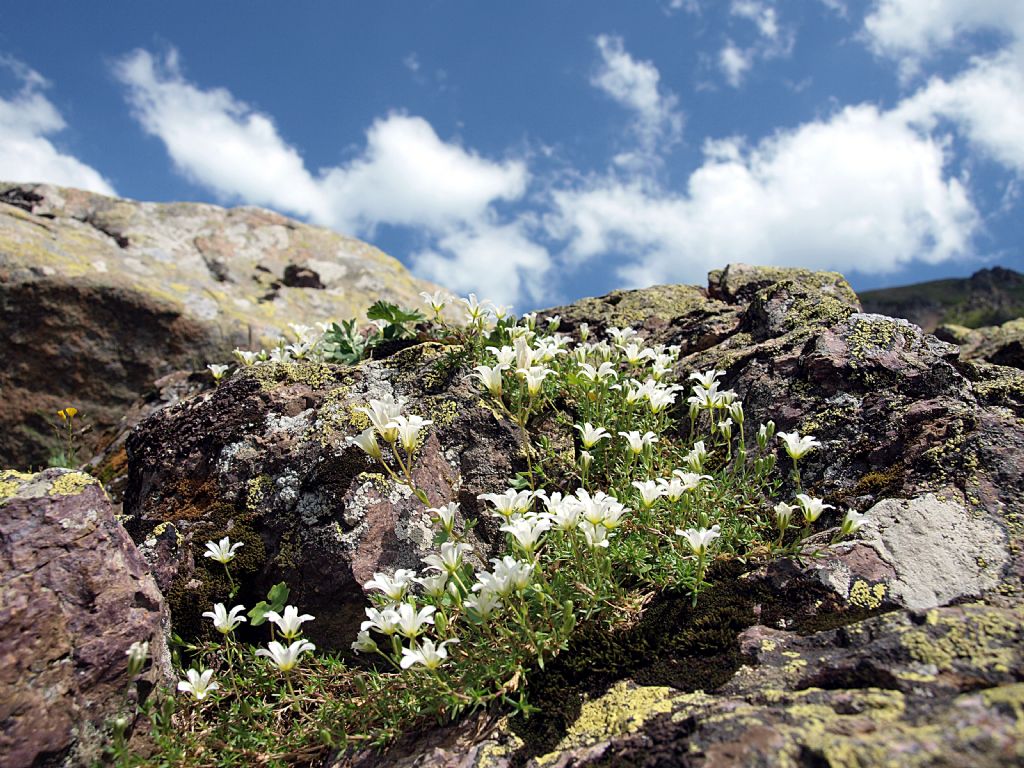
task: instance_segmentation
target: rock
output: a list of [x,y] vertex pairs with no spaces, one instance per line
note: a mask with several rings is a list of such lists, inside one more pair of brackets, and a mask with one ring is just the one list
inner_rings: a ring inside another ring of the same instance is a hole
[[[972,765],[998,765],[1020,759],[1020,682],[1024,577],[1024,371],[959,359],[957,349],[904,320],[861,312],[855,297],[834,275],[731,267],[712,276],[710,288],[668,286],[612,294],[544,312],[570,329],[636,325],[651,343],[678,344],[684,352],[675,374],[718,368],[743,399],[748,425],[773,418],[780,429],[815,435],[823,445],[800,463],[802,488],[832,504],[799,560],[719,563],[695,610],[688,599],[666,594],[653,599],[638,622],[615,634],[578,635],[570,648],[530,678],[531,701],[542,711],[528,721],[477,716],[429,733],[410,733],[383,756],[366,752],[338,756],[336,765],[880,765],[894,753],[903,764],[941,764],[942,756],[964,753]],[[419,509],[344,440],[365,426],[355,408],[368,398],[392,394],[410,397],[409,410],[435,420],[416,475],[435,504],[457,497],[467,520],[479,519],[478,493],[498,490],[521,465],[517,432],[478,396],[454,350],[427,343],[351,368],[289,364],[246,371],[214,390],[156,412],[128,440],[127,526],[148,554],[186,633],[204,631],[194,617],[227,588],[220,573],[199,557],[204,540],[229,535],[246,543],[239,568],[249,591],[238,599],[250,605],[275,581],[288,580],[299,608],[316,616],[318,646],[342,648],[353,638],[365,600],[359,585],[375,571],[415,565],[429,539]],[[847,507],[868,513],[869,520],[856,540],[829,544]],[[484,517],[475,531],[483,550],[493,538],[493,522]],[[777,495],[789,499],[798,487],[787,477]]]
[[1024,318],[1016,318],[998,326],[986,326],[973,329],[955,325],[942,325],[936,331],[936,336],[942,339],[959,345],[961,358],[965,360],[980,360],[999,365],[1024,368]]
[[44,466],[58,446],[52,426],[57,411],[73,404],[91,429],[82,436],[82,462],[107,444],[124,412],[155,379],[181,368],[203,370],[207,362],[226,360],[234,347],[251,348],[269,344],[287,330],[288,323],[360,317],[377,298],[419,307],[418,292],[437,287],[413,278],[399,262],[365,243],[255,207],[225,209],[210,205],[139,203],[51,185],[0,185],[0,349],[0,388],[5,392],[0,402],[0,466]]
[[[518,433],[509,421],[497,417],[439,345],[421,345],[354,367],[307,364],[267,365],[245,370],[211,392],[158,411],[142,423],[128,440],[129,477],[124,499],[127,527],[146,554],[171,605],[176,629],[187,637],[210,629],[199,615],[227,595],[227,583],[221,566],[202,557],[205,542],[226,535],[245,544],[231,568],[234,578],[245,585],[236,600],[250,606],[262,598],[272,584],[284,580],[292,589],[291,601],[316,618],[307,634],[320,648],[345,649],[355,637],[367,601],[360,586],[383,568],[418,567],[432,540],[432,530],[421,503],[382,474],[379,467],[346,439],[369,424],[357,409],[373,398],[409,396],[408,410],[435,421],[416,461],[414,476],[435,506],[458,500],[466,517],[474,520],[482,506],[475,496],[502,487],[520,466]],[[497,531],[494,519],[483,519],[474,533],[486,543]]]
[[[52,468],[36,475],[0,470],[0,715],[0,763],[11,768],[47,765],[92,765],[98,760],[110,719],[119,715],[134,719],[135,706],[157,682],[166,683],[171,671],[165,635],[168,612],[143,559],[116,518],[102,489],[92,476]],[[151,662],[137,682],[128,677],[126,653],[131,643],[149,641]]]

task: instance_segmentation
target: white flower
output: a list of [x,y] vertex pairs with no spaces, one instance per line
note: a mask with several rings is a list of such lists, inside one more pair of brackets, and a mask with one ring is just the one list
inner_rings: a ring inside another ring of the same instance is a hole
[[599,491],[592,496],[583,488],[577,490],[576,495],[580,502],[582,519],[580,526],[585,522],[594,525],[599,525],[610,531],[621,524],[621,517],[628,511],[626,507],[613,497]]
[[798,507],[781,501],[774,506],[775,520],[780,531],[785,531],[788,527],[791,521],[792,515]]
[[660,413],[675,402],[677,395],[673,390],[664,388],[658,388],[647,392],[647,398],[650,406],[651,412],[656,414]]
[[648,359],[654,359],[655,355],[654,350],[642,346],[634,342],[632,342],[622,347],[622,353],[628,363],[635,366]]
[[311,332],[314,331],[312,327],[300,324],[292,323],[288,323],[289,327],[291,328],[299,342],[305,342],[309,340]]
[[757,440],[759,446],[762,450],[766,449],[769,442],[774,435],[775,425],[774,421],[770,420],[768,422],[760,425],[758,429]]
[[213,611],[204,612],[201,616],[211,618],[216,629],[223,634],[227,634],[231,632],[241,624],[247,621],[246,617],[241,615],[245,610],[244,606],[240,605],[234,606],[229,613],[224,604],[218,603],[213,606]]
[[431,670],[437,669],[448,656],[446,645],[458,643],[458,639],[451,639],[441,642],[435,647],[434,641],[428,638],[424,640],[418,648],[414,649],[402,648],[402,658],[400,664],[402,669],[408,669],[416,664],[420,664]]
[[613,340],[616,344],[620,346],[626,343],[632,338],[636,337],[639,333],[630,327],[626,327],[620,330],[620,328],[612,327],[607,329],[607,333]]
[[851,509],[847,513],[843,521],[841,529],[841,534],[845,536],[851,535],[859,530],[867,519],[867,515]]
[[407,569],[397,569],[392,577],[380,572],[375,572],[373,578],[363,585],[365,590],[379,589],[390,599],[397,602],[403,599],[409,585],[416,575],[414,571]]
[[418,443],[420,432],[426,427],[433,424],[432,420],[427,420],[417,415],[406,416],[401,415],[394,417],[387,427],[397,429],[398,437],[404,449],[410,454],[414,452]]
[[416,578],[415,581],[421,585],[425,594],[432,598],[440,598],[444,596],[448,578],[448,573],[443,571],[436,574],[429,574],[425,576]]
[[534,566],[531,562],[518,560],[507,555],[499,559],[495,558],[491,560],[494,567],[493,572],[496,579],[501,582],[510,584],[515,591],[523,591],[528,587],[532,579]]
[[430,567],[451,574],[458,570],[461,564],[463,553],[470,553],[474,549],[470,544],[447,541],[441,544],[440,554],[429,554],[421,560]]
[[588,451],[584,450],[579,453],[579,461],[581,466],[585,469],[589,467],[593,460],[593,455]]
[[276,641],[271,641],[266,649],[258,649],[255,655],[269,657],[273,663],[281,672],[289,672],[296,666],[302,653],[315,650],[315,645],[305,640],[297,640],[286,647]]
[[581,342],[586,342],[589,336],[589,324],[585,322],[579,324],[578,328],[578,332]]
[[490,590],[482,590],[474,597],[470,597],[464,601],[465,607],[475,612],[481,619],[486,620],[496,611],[500,609],[503,605],[499,595],[495,592]]
[[643,436],[637,431],[631,431],[627,432],[619,432],[618,435],[625,438],[629,446],[631,452],[638,455],[648,446],[658,442],[658,438],[653,432],[647,431]]
[[228,537],[224,537],[218,542],[208,541],[205,546],[207,550],[204,554],[204,557],[213,559],[223,564],[226,564],[234,559],[237,549],[245,545],[241,542],[231,543]]
[[435,516],[445,530],[451,531],[454,524],[455,515],[459,510],[459,504],[456,502],[450,502],[442,507],[428,508],[427,512]]
[[579,373],[585,378],[592,382],[609,378],[616,379],[618,375],[613,364],[607,361],[602,363],[597,367],[585,362],[579,365]]
[[274,611],[266,612],[266,618],[275,624],[284,638],[289,640],[293,640],[301,634],[301,623],[315,619],[312,615],[307,614],[299,615],[298,610],[295,606],[285,606],[283,616]]
[[365,430],[355,437],[347,437],[346,439],[349,444],[353,444],[357,446],[370,456],[378,460],[382,460],[382,452],[380,446],[377,442],[376,437],[377,432],[372,426]]
[[694,443],[693,447],[690,452],[686,455],[685,460],[692,472],[696,473],[700,472],[707,457],[708,453],[705,447],[705,443],[701,440]]
[[402,603],[397,607],[398,621],[398,633],[410,639],[415,639],[423,630],[425,624],[434,624],[433,615],[437,609],[433,606],[427,606],[417,611],[414,605],[407,603]]
[[569,531],[576,527],[582,507],[582,505],[576,498],[570,497],[563,499],[561,493],[556,492],[544,501],[547,511],[545,515],[551,522],[554,528],[564,531]]
[[216,383],[219,382],[224,376],[229,369],[229,365],[209,364],[206,366],[210,371]]
[[256,362],[257,356],[257,352],[243,350],[239,348],[235,348],[232,352],[241,364],[247,367],[252,365]]
[[186,673],[188,679],[179,681],[176,688],[180,691],[191,693],[197,701],[201,701],[212,691],[220,688],[219,684],[212,680],[213,670],[209,669],[200,672],[194,669],[189,669]]
[[447,296],[439,289],[432,294],[424,291],[419,294],[430,307],[436,316],[440,316],[440,314],[446,305]]
[[738,424],[742,426],[743,425],[745,416],[742,402],[736,401],[729,405],[728,410],[730,417]]
[[502,366],[491,367],[483,365],[479,365],[474,368],[475,373],[471,375],[480,381],[492,396],[500,398],[502,395]]
[[791,433],[779,432],[777,437],[784,442],[786,451],[792,459],[797,460],[801,458],[815,448],[821,447],[821,443],[815,438],[809,435],[801,437],[796,430]]
[[604,427],[594,427],[590,422],[586,422],[583,426],[576,424],[574,428],[580,431],[582,443],[585,449],[592,449],[600,440],[612,437]]
[[149,654],[149,641],[134,641],[125,652],[128,658],[128,672],[131,677],[139,674],[144,666]]
[[470,293],[468,298],[462,298],[458,300],[466,306],[466,321],[473,323],[479,323],[487,313],[487,309],[488,301],[478,302],[476,295],[474,293]]
[[398,630],[399,614],[393,608],[388,608],[381,610],[371,607],[364,608],[368,620],[361,623],[360,630],[365,631],[371,629],[389,636],[395,634]]
[[513,489],[508,489],[503,494],[491,493],[477,495],[479,500],[489,501],[495,508],[500,517],[509,518],[516,514],[522,514],[529,511],[533,497],[533,493],[529,491],[517,491]]
[[663,494],[662,488],[657,481],[650,480],[644,481],[633,481],[632,485],[639,490],[643,505],[650,508]]
[[733,421],[731,418],[727,418],[717,424],[719,430],[727,441],[731,439],[732,433]]
[[716,379],[726,374],[725,370],[716,370],[712,369],[702,373],[700,372],[691,372],[688,378],[697,381],[698,385],[706,389],[710,389],[717,383]]
[[356,639],[351,645],[352,650],[357,653],[364,652],[372,652],[378,649],[376,642],[372,639],[367,630],[361,630],[358,634]]
[[532,396],[537,395],[542,388],[544,379],[549,375],[554,374],[554,371],[543,366],[531,366],[527,368],[521,367],[517,369],[517,374],[524,378],[527,385],[528,393]]
[[492,347],[487,347],[487,351],[491,352],[496,357],[496,368],[509,369],[516,360],[516,352],[514,348],[509,346],[504,346],[500,348]]
[[528,555],[532,555],[543,533],[550,529],[551,521],[545,517],[536,517],[530,518],[520,517],[511,520],[500,528],[500,530],[509,533]]
[[674,470],[670,479],[662,479],[659,481],[662,485],[664,495],[671,501],[677,501],[681,497],[683,493],[695,490],[704,480],[713,480],[710,475],[699,474],[694,472],[685,472],[679,469]]
[[355,410],[366,414],[372,425],[386,442],[393,443],[398,439],[399,434],[396,427],[391,426],[392,421],[399,415],[406,402],[405,398],[394,399],[390,397],[382,400],[370,399],[368,407],[360,407]]
[[595,549],[601,547],[605,548],[609,547],[608,531],[603,525],[595,525],[584,520],[579,523],[579,528],[585,536],[586,544],[589,549]]
[[676,529],[676,534],[685,537],[691,549],[698,557],[703,557],[706,553],[711,543],[716,539],[720,537],[720,526],[716,524],[710,529],[701,528],[697,529],[691,528],[686,530]]
[[796,495],[796,500],[802,509],[805,520],[809,523],[815,522],[820,516],[825,509],[834,509],[833,505],[823,503],[823,499],[812,497],[803,493]]

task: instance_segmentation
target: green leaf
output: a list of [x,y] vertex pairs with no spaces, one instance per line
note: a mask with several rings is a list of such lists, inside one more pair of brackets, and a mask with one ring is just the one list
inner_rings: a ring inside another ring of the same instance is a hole
[[426,321],[425,316],[418,311],[403,309],[393,303],[377,300],[366,313],[369,320],[383,320],[392,325],[403,325],[407,323],[417,323]]
[[269,591],[267,597],[274,611],[279,612],[283,609],[286,604],[291,591],[285,582],[281,582],[274,585]]
[[248,611],[251,626],[261,626],[266,620],[266,613],[273,610],[271,605],[264,601],[261,601]]

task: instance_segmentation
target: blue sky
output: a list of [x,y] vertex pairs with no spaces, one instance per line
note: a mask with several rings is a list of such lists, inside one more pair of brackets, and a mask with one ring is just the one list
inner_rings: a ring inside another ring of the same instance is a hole
[[245,4],[116,2],[51,4],[44,19],[25,4],[8,6],[0,20],[0,180],[59,182],[142,200],[260,205],[367,240],[402,260],[416,273],[463,293],[474,291],[523,311],[624,287],[664,282],[704,283],[706,271],[732,261],[839,269],[860,289],[961,274],[995,263],[1024,270],[1021,176],[1024,171],[1024,3],[1019,0],[662,0],[600,3],[562,0],[286,3],[253,1]]

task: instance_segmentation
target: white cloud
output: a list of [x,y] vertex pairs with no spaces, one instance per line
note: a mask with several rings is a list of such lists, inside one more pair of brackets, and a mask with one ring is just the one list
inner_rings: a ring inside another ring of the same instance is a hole
[[942,119],[953,122],[977,150],[994,160],[1024,174],[1024,72],[1011,53],[1005,52],[992,58],[976,60],[968,70],[948,82],[936,77],[900,105],[899,112],[909,121],[930,131],[935,130]]
[[43,182],[75,187],[109,195],[116,194],[111,184],[95,169],[72,156],[60,151],[49,138],[65,129],[66,124],[57,108],[41,92],[50,85],[41,75],[17,60],[0,55],[0,65],[12,72],[21,83],[20,89],[10,99],[0,98],[0,180],[16,182]]
[[622,38],[616,36],[600,35],[595,40],[602,63],[590,82],[622,106],[635,114],[634,133],[638,143],[636,151],[618,156],[621,164],[642,167],[654,161],[659,152],[664,152],[681,138],[683,123],[682,113],[678,109],[678,98],[660,87],[660,73],[652,62],[635,60],[625,49]]
[[918,260],[933,264],[966,254],[979,219],[960,181],[945,175],[946,158],[942,144],[917,132],[897,116],[864,105],[846,108],[828,120],[809,123],[766,140],[749,150],[736,138],[707,143],[704,164],[690,176],[685,193],[679,194],[607,178],[594,180],[582,188],[555,193],[556,214],[547,221],[553,235],[567,239],[569,254],[579,262],[607,254],[630,254],[617,270],[621,278],[635,285],[677,281],[700,281],[708,269],[733,261],[887,273]]
[[732,87],[737,88],[742,84],[743,78],[752,66],[753,60],[753,51],[740,49],[731,40],[719,52],[719,65],[728,82]]
[[481,225],[452,231],[439,239],[435,247],[415,254],[412,260],[417,273],[464,294],[472,291],[499,303],[513,305],[524,300],[529,308],[552,298],[550,287],[550,257],[546,250],[531,239],[521,222],[504,225]]
[[719,52],[718,64],[729,85],[735,88],[740,87],[746,75],[757,61],[789,56],[792,51],[795,41],[795,33],[791,28],[782,28],[775,8],[763,0],[732,0],[730,7],[730,15],[743,19],[753,24],[757,31],[757,41],[746,47],[740,47],[730,38]]
[[780,32],[775,9],[760,0],[733,0],[730,10],[732,15],[747,19],[756,25],[761,36],[773,41],[778,40]]
[[486,285],[496,297],[508,302],[523,294],[539,299],[543,292],[522,272],[541,276],[547,267],[547,254],[538,246],[532,246],[520,230],[501,225],[492,206],[496,202],[517,200],[524,195],[530,175],[523,160],[492,161],[455,143],[443,141],[424,118],[395,113],[376,120],[367,131],[365,148],[346,164],[309,172],[299,151],[282,137],[273,120],[221,88],[203,89],[183,78],[175,51],[160,60],[141,49],[120,60],[114,71],[127,88],[133,112],[145,130],[163,142],[176,168],[196,183],[213,191],[222,199],[274,207],[345,232],[369,235],[381,224],[418,228],[436,242],[414,261],[433,279],[460,289]]
[[908,64],[915,65],[917,59],[926,59],[945,49],[961,44],[965,35],[984,30],[990,30],[1019,39],[1024,36],[1024,3],[1019,0],[876,0],[871,12],[866,17],[864,23],[865,31],[872,46],[877,53],[897,58],[907,58]]

